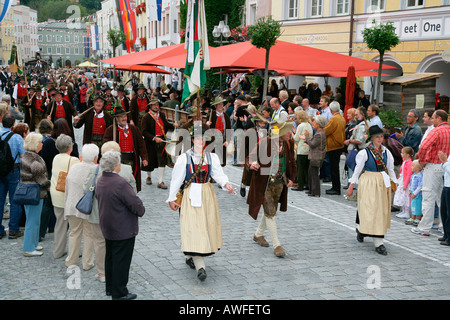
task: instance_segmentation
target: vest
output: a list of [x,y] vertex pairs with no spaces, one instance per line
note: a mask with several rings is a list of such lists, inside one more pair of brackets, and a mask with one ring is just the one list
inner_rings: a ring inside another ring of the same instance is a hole
[[[364,166],[365,171],[374,172],[378,172],[377,167],[376,160],[374,156],[371,151],[367,148],[365,148],[366,151],[368,155],[368,159],[365,164],[365,168]],[[384,152],[383,157],[385,164],[387,164],[387,154],[388,153]],[[380,171],[384,171],[384,168],[383,170]]]
[[[186,174],[185,181],[188,181],[194,173],[196,168],[196,166],[195,166],[192,158],[188,152],[186,152],[187,161],[186,166]],[[209,165],[205,166],[207,169],[206,182],[208,182],[210,177],[211,169],[211,156],[209,152],[207,152],[206,155],[207,160],[208,164]],[[204,182],[197,182],[198,175],[193,181],[193,182],[200,183],[206,183]]]

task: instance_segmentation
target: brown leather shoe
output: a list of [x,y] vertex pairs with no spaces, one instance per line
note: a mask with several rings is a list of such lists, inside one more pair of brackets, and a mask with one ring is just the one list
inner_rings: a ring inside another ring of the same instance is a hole
[[147,177],[146,180],[146,184],[148,185],[152,185],[152,182],[151,177]]
[[280,258],[285,256],[285,252],[283,248],[281,246],[277,246],[274,250],[274,254],[278,257],[280,257]]
[[163,189],[167,189],[168,187],[163,183],[165,182],[162,182],[158,184],[157,187]]
[[256,242],[261,246],[265,247],[269,247],[269,243],[265,240],[264,236],[256,237],[254,234],[253,240]]

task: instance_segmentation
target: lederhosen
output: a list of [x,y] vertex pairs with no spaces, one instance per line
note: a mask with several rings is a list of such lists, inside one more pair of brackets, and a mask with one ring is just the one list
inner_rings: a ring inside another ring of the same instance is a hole
[[[274,157],[272,160],[271,174],[269,176],[264,197],[263,203],[264,215],[269,218],[275,217],[278,206],[278,203],[282,192],[284,187],[287,183],[286,174],[286,153],[284,147],[279,154],[279,157]],[[278,169],[276,172],[272,172],[272,170],[276,161],[278,161]]]

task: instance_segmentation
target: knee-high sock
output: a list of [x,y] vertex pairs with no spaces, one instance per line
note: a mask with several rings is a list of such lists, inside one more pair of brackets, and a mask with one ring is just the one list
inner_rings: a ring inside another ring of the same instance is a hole
[[373,240],[375,247],[377,247],[381,245],[383,245],[384,241],[383,243],[383,238],[378,238],[374,237]]
[[163,182],[165,167],[159,167],[158,170],[158,175],[159,183],[162,183]]
[[271,218],[267,218],[266,221],[266,225],[273,244],[273,248],[280,246],[280,243],[277,234],[277,227],[275,219],[275,217]]
[[259,237],[264,235],[264,233],[267,227],[266,226],[266,218],[263,214],[259,225],[258,228],[255,233],[255,236]]
[[202,268],[205,269],[206,269],[204,258],[201,256],[192,256],[193,261],[195,265],[197,271]]

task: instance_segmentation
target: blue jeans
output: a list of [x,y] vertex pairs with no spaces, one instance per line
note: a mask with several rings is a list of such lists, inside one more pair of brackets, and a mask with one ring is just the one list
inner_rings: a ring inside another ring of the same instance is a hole
[[23,245],[23,252],[29,252],[34,251],[38,245],[39,239],[40,218],[43,204],[43,199],[41,199],[38,205],[24,205],[25,209],[26,219],[24,236]]
[[[6,196],[9,195],[10,208],[9,231],[15,232],[19,232],[19,226],[20,220],[22,216],[22,207],[13,201],[16,187],[19,181],[20,175],[20,168],[14,168],[9,174],[4,177],[0,177],[0,208],[4,208],[6,200]],[[0,233],[3,233],[5,228],[1,223],[0,226]],[[0,215],[3,220],[3,209]]]

